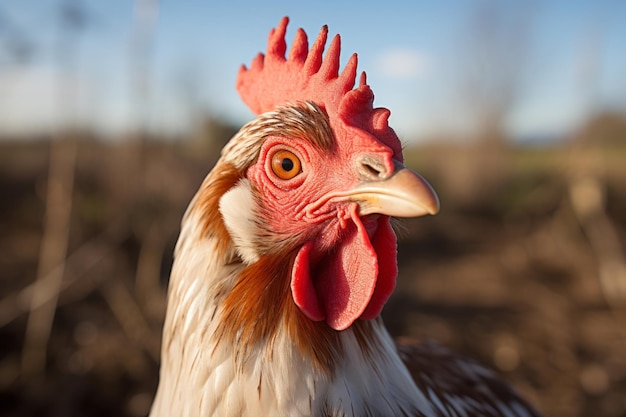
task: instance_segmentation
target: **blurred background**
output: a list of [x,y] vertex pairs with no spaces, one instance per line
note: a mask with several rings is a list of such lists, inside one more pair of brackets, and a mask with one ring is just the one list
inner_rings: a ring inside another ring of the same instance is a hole
[[265,48],[267,33],[285,15],[291,16],[288,43],[300,26],[313,38],[323,24],[342,34],[343,62],[355,50],[377,97],[375,104],[392,109],[391,123],[405,142],[407,164],[427,177],[441,196],[442,210],[437,216],[406,221],[399,248],[400,272],[397,291],[383,312],[393,335],[435,340],[496,369],[548,416],[626,416],[626,3],[618,0],[501,2],[484,0],[395,2],[290,2],[113,0],[6,0],[0,3],[0,414],[8,416],[146,416],[156,387],[165,292],[182,213],[226,141],[252,116],[233,89],[238,68]]

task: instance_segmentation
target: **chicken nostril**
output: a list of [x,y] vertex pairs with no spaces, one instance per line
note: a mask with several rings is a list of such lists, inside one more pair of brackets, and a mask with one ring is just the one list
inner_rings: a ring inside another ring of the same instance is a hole
[[362,180],[370,181],[375,180],[379,180],[384,179],[388,177],[392,174],[387,168],[384,163],[381,159],[370,155],[365,155],[358,158],[358,171]]
[[377,178],[381,175],[381,171],[374,167],[370,165],[364,165],[363,168],[364,170],[368,171],[368,176],[376,177]]

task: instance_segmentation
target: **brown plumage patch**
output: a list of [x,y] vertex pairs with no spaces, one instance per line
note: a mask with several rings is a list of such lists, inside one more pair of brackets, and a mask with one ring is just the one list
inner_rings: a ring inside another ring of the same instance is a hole
[[[339,332],[328,326],[325,321],[315,322],[306,317],[294,303],[290,287],[290,277],[297,250],[284,254],[262,256],[259,261],[247,267],[240,273],[234,286],[223,300],[222,309],[223,314],[220,328],[217,333],[219,339],[223,338],[238,349],[238,360],[242,363],[252,355],[254,349],[263,345],[272,350],[272,345],[279,329],[285,329],[301,355],[307,358],[324,374],[332,376],[334,370],[344,354]],[[349,331],[352,331],[366,358],[374,358],[374,352],[383,350],[374,336],[373,322],[359,320],[352,325]]]
[[326,112],[313,102],[300,102],[293,105],[280,106],[277,111],[283,121],[275,127],[277,135],[290,137],[298,137],[307,139],[322,150],[327,151],[331,150],[335,143],[334,135]]
[[320,149],[326,151],[331,151],[335,144],[335,138],[327,115],[324,110],[312,102],[297,102],[279,106],[273,111],[262,114],[244,126],[240,130],[226,146],[222,152],[223,160],[228,161],[243,171],[257,160],[262,143],[270,136],[283,137],[287,141],[292,138],[298,138],[308,140]]
[[213,238],[216,242],[216,248],[220,257],[224,257],[232,245],[230,236],[223,221],[219,208],[219,203],[222,196],[230,189],[242,178],[242,174],[237,168],[230,164],[224,163],[218,163],[204,181],[198,192],[194,206],[194,211],[199,211],[199,215],[200,238]]
[[516,416],[540,417],[539,413],[521,397],[495,373],[472,360],[461,356],[435,343],[420,343],[407,340],[399,343],[397,347],[400,356],[410,372],[416,384],[428,397],[432,404],[436,405],[437,416],[443,417],[461,414],[458,412],[459,404],[463,404],[464,415],[471,416],[491,417]]
[[330,374],[338,358],[342,353],[338,333],[322,322],[311,321],[300,311],[293,301],[290,290],[290,277],[293,264],[297,251],[286,254],[263,256],[255,263],[247,267],[240,273],[234,286],[224,299],[222,306],[223,314],[218,336],[237,347],[240,361],[245,361],[261,343],[271,347],[279,329],[285,328],[301,354],[310,358],[320,371]]

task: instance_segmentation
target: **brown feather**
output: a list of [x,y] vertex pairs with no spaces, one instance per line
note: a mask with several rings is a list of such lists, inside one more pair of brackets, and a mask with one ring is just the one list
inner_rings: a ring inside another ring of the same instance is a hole
[[271,345],[281,326],[286,326],[291,337],[301,353],[312,359],[320,370],[328,373],[333,368],[340,353],[339,334],[323,323],[311,321],[297,308],[290,293],[290,275],[296,253],[295,250],[285,255],[281,254],[263,256],[255,263],[247,267],[240,273],[234,286],[224,299],[222,308],[223,318],[218,331],[218,337],[237,347],[241,355],[239,359],[245,361],[255,348],[263,344]]
[[232,246],[231,238],[224,224],[219,208],[220,198],[242,178],[242,173],[234,166],[230,164],[221,162],[217,164],[204,181],[197,194],[194,204],[194,211],[198,210],[200,222],[199,227],[201,239],[206,238],[214,238],[217,243],[217,250],[219,258],[225,258],[228,251]]
[[453,415],[458,412],[454,409],[459,402],[464,404],[465,416],[496,417],[507,415],[522,415],[530,417],[540,417],[541,415],[494,372],[484,367],[471,359],[461,356],[442,346],[432,342],[422,343],[405,340],[398,343],[398,353],[407,367],[419,389],[428,395],[430,400],[440,404],[437,408],[438,415],[442,417]]
[[[271,345],[278,332],[281,328],[287,329],[290,338],[302,356],[309,358],[320,372],[330,376],[344,353],[340,340],[340,333],[332,329],[323,321],[319,322],[313,321],[306,317],[292,300],[290,285],[290,276],[297,250],[293,251],[285,255],[281,254],[263,256],[255,263],[244,269],[239,275],[235,284],[223,301],[222,314],[223,318],[216,336],[237,347],[242,364],[255,348],[264,345]],[[375,350],[379,352],[383,349],[375,338],[372,321],[357,321],[351,328],[364,355],[372,357]]]
[[245,268],[239,275],[235,284],[224,300],[222,308],[223,318],[218,331],[218,337],[237,347],[241,356],[239,360],[243,363],[254,350],[262,344],[271,345],[280,326],[287,326],[288,331],[301,354],[309,357],[325,372],[329,372],[336,362],[339,345],[338,333],[322,323],[313,322],[304,316],[294,303],[290,292],[289,279],[296,254],[296,250],[286,255],[269,255],[261,257],[259,261]]
[[278,107],[273,111],[261,114],[257,118],[243,126],[240,130],[229,142],[222,151],[222,160],[232,164],[243,172],[257,160],[262,143],[269,137],[274,136],[286,138],[297,138],[309,140],[313,144],[322,150],[331,151],[336,142],[327,113],[314,102],[308,102],[287,103]]

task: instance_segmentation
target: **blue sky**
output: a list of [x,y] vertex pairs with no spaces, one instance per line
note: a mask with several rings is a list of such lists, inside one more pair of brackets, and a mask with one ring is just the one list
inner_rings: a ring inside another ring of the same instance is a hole
[[[266,47],[267,32],[286,14],[291,20],[287,36],[289,45],[297,27],[304,27],[311,41],[324,23],[329,25],[331,35],[341,33],[344,62],[353,51],[359,54],[359,70],[365,70],[376,97],[375,104],[392,110],[391,124],[404,138],[418,140],[439,132],[464,132],[479,103],[466,89],[473,84],[472,68],[498,69],[505,60],[515,68],[513,97],[504,123],[511,134],[517,137],[541,137],[567,134],[582,124],[590,111],[606,108],[626,110],[626,2],[621,0],[579,1],[524,1],[466,0],[358,2],[320,0],[313,2],[277,1],[244,1],[172,0],[159,2],[154,15],[153,26],[147,25],[151,48],[143,65],[133,53],[133,45],[138,36],[138,14],[150,22],[150,13],[140,15],[137,6],[154,4],[149,0],[82,0],[90,24],[76,35],[75,66],[60,65],[55,54],[59,30],[58,7],[60,0],[3,0],[0,4],[0,15],[11,27],[25,34],[35,51],[31,59],[21,63],[1,59],[7,31],[0,26],[0,131],[20,133],[53,129],[67,120],[89,125],[113,134],[141,124],[160,131],[185,131],[200,108],[240,124],[253,117],[237,96],[234,86],[237,69]],[[498,9],[505,29],[495,32],[502,41],[476,40],[477,10]],[[136,68],[145,80],[146,94],[137,93]],[[478,44],[486,55],[473,53]]]

